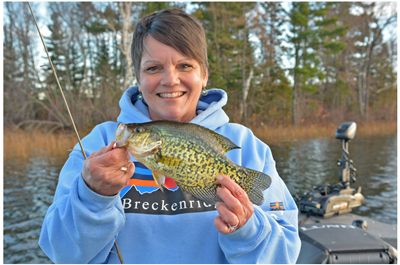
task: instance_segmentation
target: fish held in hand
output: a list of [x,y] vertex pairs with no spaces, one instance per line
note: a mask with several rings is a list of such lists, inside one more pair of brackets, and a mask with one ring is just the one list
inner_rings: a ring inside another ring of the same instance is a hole
[[248,195],[251,202],[258,205],[263,203],[263,191],[271,185],[271,177],[261,172],[239,166],[226,157],[225,153],[231,150],[240,148],[229,139],[204,127],[194,124],[169,121],[155,121],[141,124],[127,124],[119,123],[115,135],[117,147],[126,147],[136,160],[142,163],[151,170],[155,181],[162,191],[166,176],[170,178],[184,191],[199,199],[211,204],[221,201],[216,191],[220,185],[216,178],[220,174],[224,175],[235,181]]

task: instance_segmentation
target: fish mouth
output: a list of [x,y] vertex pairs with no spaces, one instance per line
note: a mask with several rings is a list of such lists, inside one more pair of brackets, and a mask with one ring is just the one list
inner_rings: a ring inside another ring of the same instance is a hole
[[116,140],[115,142],[117,147],[123,147],[127,145],[128,143],[127,141],[130,136],[131,132],[127,129],[127,125],[123,123],[120,123],[117,128],[115,135]]
[[171,93],[161,93],[157,94],[159,97],[164,98],[178,98],[184,95],[187,92],[175,92]]

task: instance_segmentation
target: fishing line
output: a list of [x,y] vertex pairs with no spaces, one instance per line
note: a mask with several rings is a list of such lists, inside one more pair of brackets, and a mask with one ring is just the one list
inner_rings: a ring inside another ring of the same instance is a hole
[[[41,39],[43,45],[50,63],[52,69],[55,77],[62,96],[66,107],[74,129],[74,131],[78,140],[79,144],[81,148],[81,151],[85,159],[87,159],[87,157],[82,144],[74,121],[67,102],[62,88],[59,82],[57,75],[46,46],[35,17],[33,11],[29,2],[28,1],[28,5],[35,23],[36,27]],[[124,263],[121,255],[116,241],[115,240],[115,245],[117,252],[118,257],[122,265]]]
[[71,113],[67,102],[62,88],[59,82],[59,80],[49,54],[43,38],[41,33],[37,22],[32,9],[30,3],[28,2],[29,7],[39,34],[44,47],[51,66],[55,77],[62,96],[68,112],[72,124],[77,138],[82,151],[82,153],[85,159],[87,159],[87,157],[84,151],[78,132],[76,127]]

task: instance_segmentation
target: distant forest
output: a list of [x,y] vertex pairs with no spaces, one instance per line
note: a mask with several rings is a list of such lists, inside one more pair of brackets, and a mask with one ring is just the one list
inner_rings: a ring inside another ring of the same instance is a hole
[[[198,18],[205,30],[208,43],[209,75],[208,88],[222,88],[228,93],[229,101],[225,109],[232,121],[252,126],[286,126],[316,123],[324,124],[349,120],[365,122],[372,121],[396,121],[397,115],[397,2],[55,2],[33,2],[32,7],[42,32],[47,32],[45,41],[78,128],[87,130],[99,123],[109,120],[116,120],[120,110],[118,103],[123,91],[136,83],[132,63],[130,47],[134,28],[140,18],[154,11],[172,7],[182,9]],[[22,128],[28,130],[42,129],[48,131],[72,128],[67,112],[27,3],[23,2],[4,2],[3,31],[3,78],[4,122],[5,129]]]

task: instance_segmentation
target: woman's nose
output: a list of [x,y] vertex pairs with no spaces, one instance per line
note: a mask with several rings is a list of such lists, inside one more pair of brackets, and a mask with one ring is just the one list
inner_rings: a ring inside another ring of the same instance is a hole
[[161,81],[161,85],[170,87],[176,85],[180,83],[179,74],[174,70],[166,70],[164,73],[164,75]]

